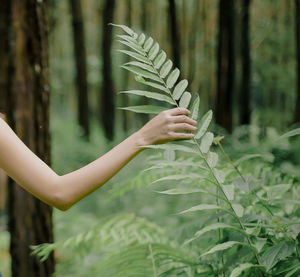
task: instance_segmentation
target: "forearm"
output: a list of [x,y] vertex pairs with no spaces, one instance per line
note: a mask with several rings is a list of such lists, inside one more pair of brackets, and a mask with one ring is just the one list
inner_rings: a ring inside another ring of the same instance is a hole
[[59,177],[59,193],[62,197],[60,205],[62,209],[67,209],[75,203],[101,186],[117,173],[122,168],[135,156],[143,149],[139,146],[143,144],[139,133],[135,133],[129,137],[102,156],[89,164],[75,171]]

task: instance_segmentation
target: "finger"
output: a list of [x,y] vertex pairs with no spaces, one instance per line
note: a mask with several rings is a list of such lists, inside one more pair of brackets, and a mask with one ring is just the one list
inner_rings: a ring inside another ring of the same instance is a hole
[[191,133],[181,133],[171,132],[170,134],[173,139],[191,139],[195,137],[195,135]]
[[191,112],[187,109],[185,108],[181,108],[179,108],[181,107],[175,108],[168,110],[170,111],[170,115],[175,115],[173,116],[178,115],[189,115],[190,113]]
[[197,121],[193,120],[194,119],[187,117],[189,116],[182,115],[178,115],[173,117],[173,122],[176,123],[187,123],[192,125],[196,125],[197,123]]
[[178,123],[176,124],[172,124],[170,127],[171,130],[174,131],[194,131],[198,128],[194,126],[186,123]]

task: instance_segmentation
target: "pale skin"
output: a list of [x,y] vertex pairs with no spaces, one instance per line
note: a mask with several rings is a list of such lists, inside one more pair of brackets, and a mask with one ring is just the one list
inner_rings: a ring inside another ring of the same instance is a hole
[[112,177],[134,157],[143,150],[143,146],[162,143],[178,139],[190,139],[194,137],[194,133],[184,133],[181,131],[187,131],[194,132],[197,128],[194,126],[198,123],[187,116],[191,113],[187,109],[181,108],[176,108],[164,111],[152,119],[139,130],[133,134],[102,156],[82,168],[61,176],[57,174],[45,163],[32,152],[17,136],[4,120],[0,117],[0,167],[13,179],[26,190],[42,201],[61,210],[67,210],[74,204],[104,184]]

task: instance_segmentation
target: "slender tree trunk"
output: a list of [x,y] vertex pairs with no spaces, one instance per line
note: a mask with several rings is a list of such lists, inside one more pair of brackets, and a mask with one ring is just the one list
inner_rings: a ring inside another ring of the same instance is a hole
[[225,128],[228,132],[232,132],[232,101],[234,86],[235,73],[234,50],[234,0],[219,0],[219,30],[218,37],[217,70],[217,89],[216,112],[216,123],[220,125]]
[[[9,101],[8,97],[10,93],[11,83],[13,70],[11,66],[10,44],[11,18],[11,9],[10,0],[4,0],[0,2],[0,57],[0,113],[0,117],[5,120],[5,115],[11,114],[8,109]],[[0,210],[4,210],[6,208],[7,198],[7,176],[4,171],[0,169]]]
[[175,0],[169,0],[169,18],[171,34],[172,52],[173,59],[174,63],[174,66],[180,69],[181,64],[180,61],[180,38],[178,30],[177,18],[176,13],[176,7]]
[[[122,118],[123,124],[122,122],[123,129],[124,131],[128,131],[130,128],[130,124],[129,120],[128,113],[126,110],[122,110]],[[126,3],[126,24],[131,27],[131,11],[132,9],[131,0],[127,0]],[[124,81],[123,84],[123,89],[126,90],[128,89],[129,80],[130,76],[128,71],[124,69],[123,74]],[[129,99],[128,95],[124,93],[124,94],[121,95],[122,99],[122,106],[124,107],[129,106]],[[128,56],[125,56],[125,63],[130,61],[128,60],[130,60]]]
[[10,92],[11,82],[11,76],[12,70],[10,57],[10,44],[11,22],[11,7],[10,0],[2,0],[0,3],[0,62],[0,113],[7,114],[9,110],[8,109],[8,96]]
[[[13,22],[12,31],[14,35],[13,63],[15,68],[13,76],[13,87],[9,98],[15,99],[14,105],[7,107],[14,112],[13,117],[9,120],[14,122],[15,131],[25,144],[43,160],[50,165],[49,105],[48,62],[48,29],[46,3],[42,1],[30,0],[12,0],[12,16]],[[34,256],[30,255],[31,251],[29,246],[49,242],[53,242],[52,223],[52,208],[43,203],[28,193],[14,182],[9,185],[9,228],[11,235],[11,240],[10,249],[12,260],[12,277],[51,277],[54,271],[54,257],[52,254],[46,261],[42,263]]]
[[297,73],[296,77],[297,81],[297,90],[295,116],[295,122],[300,122],[300,0],[295,0],[296,7],[295,10],[295,19],[296,39],[297,67]]
[[[189,82],[192,83],[195,78],[196,64],[197,51],[196,50],[196,44],[198,32],[196,31],[195,30],[195,25],[198,26],[198,20],[200,12],[200,2],[196,0],[195,2],[194,0],[195,5],[193,11],[192,18],[193,16],[192,20],[190,20],[188,44],[188,72]],[[203,29],[203,26],[199,27]]]
[[249,32],[249,28],[250,6],[250,0],[242,0],[242,12],[241,10],[242,15],[241,22],[242,20],[241,33],[241,53],[242,75],[242,79],[241,90],[239,94],[239,102],[240,124],[250,124],[250,102],[251,70],[250,49]]
[[[149,2],[147,1],[142,0],[141,3],[141,11],[140,23],[142,31],[143,32],[147,33],[148,29],[149,13]],[[150,118],[149,114],[140,114],[139,117],[141,120],[142,124],[145,124]],[[151,104],[151,102],[149,98],[145,97],[141,97],[140,100],[139,104],[142,105],[147,105]]]
[[114,138],[115,109],[115,95],[113,82],[112,71],[112,59],[111,55],[112,37],[112,27],[107,24],[113,22],[113,17],[115,4],[115,0],[105,0],[105,4],[103,12],[103,28],[102,35],[103,33],[102,44],[102,58],[103,62],[102,71],[103,80],[102,91],[101,112],[102,116],[102,121],[105,133],[106,138],[110,140]]
[[74,42],[74,54],[76,62],[76,85],[78,97],[78,121],[83,130],[85,138],[88,138],[90,133],[89,126],[89,119],[88,96],[87,71],[86,66],[86,58],[85,37],[83,21],[82,9],[80,0],[70,0],[70,5],[72,17],[73,34]]

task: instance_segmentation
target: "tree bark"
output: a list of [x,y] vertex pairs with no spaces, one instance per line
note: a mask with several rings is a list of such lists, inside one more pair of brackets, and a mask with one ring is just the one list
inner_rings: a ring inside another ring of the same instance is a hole
[[[48,61],[48,28],[46,3],[42,1],[30,0],[11,0],[12,22],[12,30],[14,40],[13,57],[12,62],[14,66],[14,71],[12,83],[12,88],[9,98],[16,101],[7,101],[13,106],[8,105],[8,109],[14,113],[9,118],[13,125],[16,133],[31,150],[35,152],[38,156],[48,164],[50,164],[49,106]],[[14,182],[10,180],[9,191],[9,229],[11,234],[10,251],[12,259],[12,277],[42,277],[51,276],[54,271],[54,258],[53,253],[46,261],[42,263],[34,256],[30,255],[31,251],[29,246],[49,242],[53,242],[52,223],[52,208],[43,203],[24,190]]]
[[101,109],[102,119],[105,135],[108,140],[112,140],[114,137],[115,110],[115,95],[113,82],[112,71],[112,59],[111,55],[112,37],[112,27],[107,24],[113,22],[114,8],[115,4],[115,0],[105,0],[104,8],[103,13],[103,28],[102,35],[103,33],[102,44],[102,61],[103,59],[102,74],[103,78],[102,93]]
[[241,33],[241,55],[242,75],[242,79],[241,90],[239,94],[239,102],[240,124],[250,124],[250,98],[251,76],[251,67],[250,52],[249,29],[250,5],[250,0],[242,0],[242,9],[241,11],[242,15],[241,22],[242,20]]
[[297,71],[296,78],[297,82],[297,92],[296,97],[295,116],[295,122],[300,122],[300,0],[295,0],[295,7],[296,5],[295,12],[295,21],[296,47]]
[[[124,131],[128,131],[130,129],[131,125],[129,120],[128,111],[124,110],[122,110],[122,123],[123,129]],[[132,5],[131,0],[128,0],[124,3],[126,3],[126,24],[131,27],[131,17]],[[129,80],[130,76],[128,71],[124,69],[123,74],[124,81],[123,84],[123,89],[126,90],[128,89]],[[124,93],[125,94],[121,94],[122,104],[123,107],[125,107],[129,106],[129,99],[128,95]],[[128,56],[125,56],[124,59],[124,63],[126,63],[130,60]]]
[[217,89],[216,112],[216,123],[225,128],[228,132],[232,132],[232,102],[234,86],[235,72],[234,49],[234,0],[219,0],[219,28],[218,37],[217,60]]
[[87,75],[86,60],[85,36],[83,20],[82,9],[80,0],[70,0],[70,6],[72,17],[72,21],[74,45],[74,53],[76,64],[76,86],[78,98],[77,97],[78,107],[78,120],[79,124],[82,128],[84,135],[84,137],[88,139],[90,134],[89,121],[88,93]]
[[175,68],[176,66],[179,70],[181,65],[180,60],[180,38],[178,30],[177,18],[176,13],[176,7],[175,0],[169,0],[169,18],[171,35],[172,51],[172,55]]
[[0,3],[0,62],[0,113],[7,114],[9,113],[8,106],[9,96],[11,88],[11,83],[12,79],[11,77],[13,70],[11,64],[10,45],[11,23],[11,7],[10,0],[2,0]]

